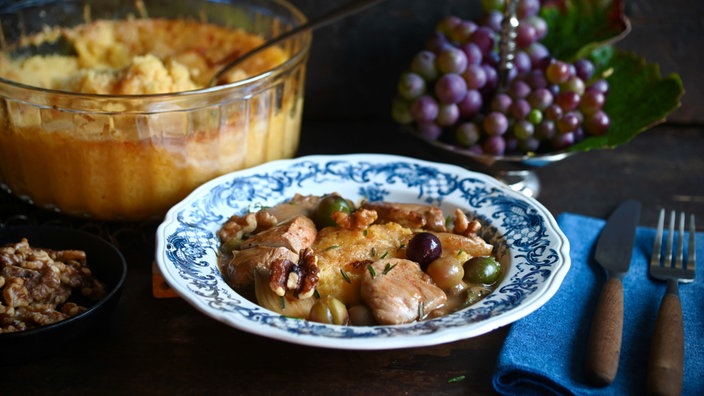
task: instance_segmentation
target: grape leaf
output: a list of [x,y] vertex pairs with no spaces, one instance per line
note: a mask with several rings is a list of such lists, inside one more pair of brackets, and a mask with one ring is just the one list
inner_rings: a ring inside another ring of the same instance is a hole
[[624,16],[622,0],[606,0],[602,1],[586,0],[552,0],[545,1],[541,9],[541,16],[546,22],[548,26],[548,34],[541,42],[550,50],[552,55],[560,60],[571,61],[588,56],[592,51],[600,46],[614,44],[628,34],[631,29],[630,21]]
[[590,58],[597,68],[597,74],[606,78],[609,83],[609,92],[604,108],[612,121],[607,135],[588,137],[568,149],[568,151],[586,151],[598,148],[612,148],[627,142],[640,133],[657,124],[665,121],[667,116],[679,107],[684,90],[680,76],[675,73],[662,78],[658,64],[649,63],[637,54],[618,50],[614,44],[630,32],[630,23],[623,13],[623,0],[548,0],[543,2],[541,14],[548,24],[548,35],[543,39],[543,43],[555,57],[562,60],[571,61],[585,57]]
[[597,72],[608,76],[609,92],[604,109],[611,119],[611,126],[607,134],[602,136],[588,137],[570,148],[570,151],[585,151],[596,148],[612,148],[629,141],[639,133],[665,120],[667,116],[680,106],[684,89],[680,76],[674,73],[662,78],[658,64],[646,63],[643,58],[632,52],[619,51],[610,45],[593,51],[591,58],[597,66]]

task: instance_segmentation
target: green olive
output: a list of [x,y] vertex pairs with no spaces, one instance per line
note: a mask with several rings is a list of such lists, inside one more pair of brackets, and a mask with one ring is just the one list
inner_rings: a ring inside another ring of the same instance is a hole
[[492,285],[498,281],[501,273],[501,266],[493,256],[481,256],[479,257],[473,257],[464,263],[464,280],[471,283],[477,284]]
[[336,298],[331,296],[327,296],[316,301],[311,308],[308,317],[309,320],[321,323],[344,325],[349,324],[349,315],[346,306],[341,301]]
[[323,198],[319,202],[316,210],[315,219],[316,226],[320,229],[330,226],[337,226],[337,223],[332,219],[332,214],[338,211],[346,213],[352,213],[352,207],[349,202],[339,195],[328,195]]

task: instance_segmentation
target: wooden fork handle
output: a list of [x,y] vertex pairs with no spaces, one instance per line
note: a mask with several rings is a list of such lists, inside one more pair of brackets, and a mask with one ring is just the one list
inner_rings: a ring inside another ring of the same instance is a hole
[[658,313],[654,330],[648,368],[647,390],[650,395],[680,395],[682,387],[684,358],[684,342],[683,319],[681,304],[678,293],[676,281],[669,281],[667,291],[662,300]]
[[624,306],[623,285],[620,279],[611,276],[604,285],[592,321],[588,344],[586,365],[587,373],[587,378],[594,386],[605,386],[613,382],[616,376],[618,369],[622,339]]

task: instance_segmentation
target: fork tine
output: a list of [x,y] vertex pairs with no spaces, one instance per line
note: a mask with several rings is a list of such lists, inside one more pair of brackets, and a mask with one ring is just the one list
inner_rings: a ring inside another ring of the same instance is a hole
[[685,213],[681,211],[679,218],[679,229],[677,243],[677,248],[675,260],[675,268],[684,268],[683,261],[684,242],[685,236],[684,237],[685,227]]
[[686,265],[686,268],[694,272],[696,268],[696,235],[695,218],[694,214],[691,214],[690,217],[689,243],[688,250],[688,257]]
[[656,234],[654,240],[652,252],[650,266],[660,266],[662,240],[664,225],[665,209],[661,209],[659,215],[658,223],[657,228]]
[[665,255],[664,262],[663,264],[665,268],[671,268],[672,266],[674,235],[675,219],[676,217],[674,209],[670,214],[668,232]]

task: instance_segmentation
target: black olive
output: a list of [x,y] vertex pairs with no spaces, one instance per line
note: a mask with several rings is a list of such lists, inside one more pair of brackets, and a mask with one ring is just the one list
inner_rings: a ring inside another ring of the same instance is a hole
[[406,251],[406,257],[410,260],[417,262],[421,267],[425,271],[430,263],[440,257],[442,252],[442,246],[438,237],[431,233],[425,232],[421,232],[414,235],[409,242]]

